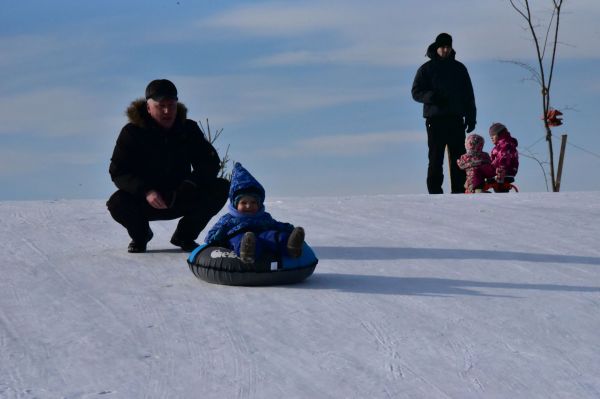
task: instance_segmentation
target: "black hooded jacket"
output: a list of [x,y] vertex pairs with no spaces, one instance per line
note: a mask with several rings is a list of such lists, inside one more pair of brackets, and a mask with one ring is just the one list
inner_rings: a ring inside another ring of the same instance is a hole
[[152,118],[147,111],[145,99],[132,101],[126,112],[129,122],[122,128],[115,145],[109,169],[111,177],[117,188],[135,195],[144,196],[148,190],[156,190],[162,193],[172,192],[185,180],[190,180],[201,186],[203,181],[215,178],[220,168],[220,159],[215,149],[205,138],[203,133],[196,122],[187,118],[187,108],[181,103],[177,103],[177,116],[173,127],[168,130],[161,128]]
[[435,43],[427,49],[427,56],[431,59],[419,68],[415,76],[412,88],[412,96],[414,100],[423,104],[423,118],[442,116],[457,116],[465,118],[465,122],[475,124],[476,120],[476,107],[473,89],[469,74],[465,66],[454,58],[456,54],[453,49],[448,59],[439,58]]

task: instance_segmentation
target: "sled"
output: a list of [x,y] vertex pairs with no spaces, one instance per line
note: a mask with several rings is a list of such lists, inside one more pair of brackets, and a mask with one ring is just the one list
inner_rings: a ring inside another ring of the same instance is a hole
[[314,253],[307,243],[303,243],[302,256],[295,258],[284,256],[278,259],[267,254],[262,258],[251,264],[244,263],[231,249],[215,246],[201,245],[192,252],[187,260],[189,268],[196,277],[209,283],[238,286],[262,286],[292,284],[300,282],[312,275],[318,262]]
[[507,193],[511,191],[519,192],[518,187],[514,184],[514,176],[507,176],[502,183],[497,182],[494,178],[486,179],[484,185],[483,192],[487,192],[490,193],[492,189],[496,193]]

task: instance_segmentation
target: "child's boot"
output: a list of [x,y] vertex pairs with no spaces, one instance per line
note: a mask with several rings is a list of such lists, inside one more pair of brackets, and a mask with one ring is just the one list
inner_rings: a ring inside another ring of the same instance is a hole
[[293,258],[297,258],[301,256],[302,252],[302,247],[304,242],[305,234],[303,227],[295,227],[291,233],[288,239],[287,243],[287,247],[288,255]]
[[240,246],[240,257],[243,263],[254,263],[255,261],[256,239],[256,235],[252,232],[246,232],[242,238]]

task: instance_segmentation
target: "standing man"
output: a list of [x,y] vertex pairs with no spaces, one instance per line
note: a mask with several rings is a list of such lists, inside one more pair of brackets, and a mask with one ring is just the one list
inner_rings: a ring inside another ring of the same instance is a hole
[[460,62],[455,60],[455,52],[452,47],[452,37],[446,33],[440,33],[434,42],[428,47],[426,55],[431,59],[419,68],[414,79],[412,90],[412,96],[414,100],[423,104],[423,116],[426,120],[426,124],[428,139],[428,156],[429,160],[427,178],[427,185],[429,194],[442,194],[444,151],[448,148],[449,167],[452,193],[464,193],[465,173],[457,165],[457,161],[465,151],[465,130],[468,134],[474,130],[476,123],[476,110],[474,94],[469,74],[465,66]]
[[176,86],[170,80],[160,79],[149,83],[145,92],[145,99],[134,100],[126,111],[129,122],[122,128],[115,145],[109,169],[110,176],[118,189],[107,202],[107,207],[113,219],[125,227],[132,240],[127,251],[135,253],[146,252],[147,243],[154,237],[148,221],[180,219],[170,242],[185,251],[191,251],[199,245],[194,241],[210,220],[224,205],[228,197],[229,181],[216,177],[220,169],[220,159],[215,149],[207,140],[196,122],[187,118],[187,108],[178,101]]

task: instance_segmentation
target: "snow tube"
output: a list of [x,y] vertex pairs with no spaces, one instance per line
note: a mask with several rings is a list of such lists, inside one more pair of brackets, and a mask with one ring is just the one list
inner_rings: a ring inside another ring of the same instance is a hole
[[304,242],[302,254],[299,258],[291,258],[286,256],[279,258],[268,256],[251,264],[243,263],[239,257],[231,249],[215,246],[201,245],[192,252],[187,260],[190,269],[197,278],[210,283],[226,285],[243,286],[260,286],[292,284],[302,281],[312,275],[317,264],[318,260],[310,247]]

